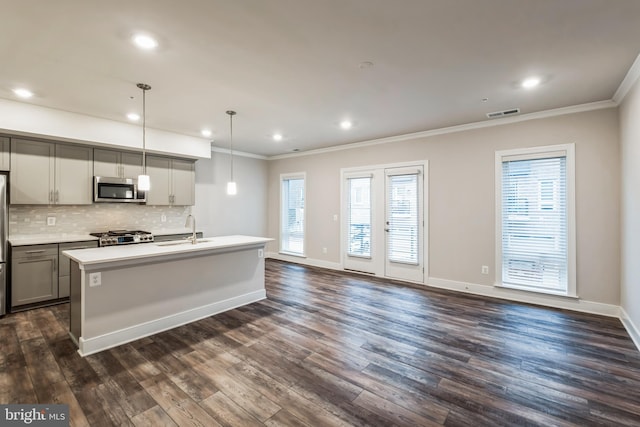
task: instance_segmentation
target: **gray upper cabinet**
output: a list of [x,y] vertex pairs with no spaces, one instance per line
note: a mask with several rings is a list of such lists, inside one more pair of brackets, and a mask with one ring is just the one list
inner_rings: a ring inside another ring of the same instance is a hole
[[147,156],[147,172],[150,178],[151,184],[151,189],[147,195],[147,205],[193,205],[195,202],[195,161],[189,160],[175,159],[153,156]]
[[10,204],[92,204],[92,181],[93,151],[90,147],[17,139],[11,139],[11,164],[13,165],[10,183]]
[[11,162],[13,166],[10,182],[10,204],[53,204],[53,196],[55,160],[55,144],[43,142],[17,139],[13,138],[11,142]]
[[92,177],[93,151],[90,147],[60,144],[56,144],[56,156],[54,200],[56,204],[74,204],[79,205],[92,203]]
[[9,138],[4,137],[0,137],[0,171],[10,171],[10,142]]
[[195,161],[172,159],[172,199],[171,203],[174,205],[190,206],[195,204]]
[[99,149],[94,149],[94,160],[93,175],[98,176],[128,178],[136,178],[142,174],[142,155],[138,153],[122,152],[113,150]]

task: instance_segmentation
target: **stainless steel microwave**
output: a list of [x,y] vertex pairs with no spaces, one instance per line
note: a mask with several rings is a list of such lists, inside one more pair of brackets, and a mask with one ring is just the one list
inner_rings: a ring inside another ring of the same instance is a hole
[[118,202],[141,203],[146,203],[146,191],[137,191],[137,180],[128,178],[102,177],[94,176],[94,202]]

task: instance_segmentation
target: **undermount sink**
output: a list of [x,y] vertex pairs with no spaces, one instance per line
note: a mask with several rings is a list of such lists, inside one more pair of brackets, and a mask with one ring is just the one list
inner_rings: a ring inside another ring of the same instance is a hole
[[[155,245],[160,246],[165,246],[186,245],[190,245],[193,243],[189,240],[181,240],[177,241],[170,241],[158,243]],[[209,242],[212,240],[210,239],[202,239],[202,238],[196,240],[196,244]]]

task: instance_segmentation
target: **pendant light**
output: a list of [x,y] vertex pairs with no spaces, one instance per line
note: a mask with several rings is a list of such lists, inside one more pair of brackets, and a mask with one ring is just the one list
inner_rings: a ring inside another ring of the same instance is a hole
[[150,177],[146,173],[146,91],[150,90],[152,86],[142,83],[138,83],[137,87],[141,89],[143,94],[143,111],[142,118],[143,116],[142,136],[143,134],[142,143],[142,174],[138,176],[137,189],[141,191],[150,191]]
[[233,116],[236,115],[236,111],[229,110],[225,113],[229,115],[230,121],[230,180],[227,184],[227,188],[226,190],[228,195],[237,195],[237,186],[234,180],[233,169]]

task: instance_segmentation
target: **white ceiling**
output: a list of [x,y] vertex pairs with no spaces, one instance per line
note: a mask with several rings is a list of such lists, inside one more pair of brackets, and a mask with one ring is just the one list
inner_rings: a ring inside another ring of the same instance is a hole
[[[16,99],[11,89],[23,85],[37,94],[26,102],[121,121],[129,111],[141,111],[141,95],[135,84],[142,81],[153,86],[147,97],[147,125],[196,137],[204,126],[213,130],[213,145],[225,148],[229,145],[229,123],[225,111],[234,108],[234,145],[237,150],[268,156],[362,141],[486,120],[486,113],[515,107],[526,113],[610,99],[640,51],[640,0],[164,0],[0,0],[3,21],[0,27],[0,98]],[[151,33],[159,39],[160,47],[154,52],[139,51],[129,40],[136,30]],[[518,82],[530,75],[541,76],[545,83],[533,91],[520,88]],[[355,122],[350,131],[341,130],[338,123],[346,117]],[[271,136],[276,130],[285,136],[281,142],[272,141]],[[363,61],[372,61],[373,67],[360,68]]]

